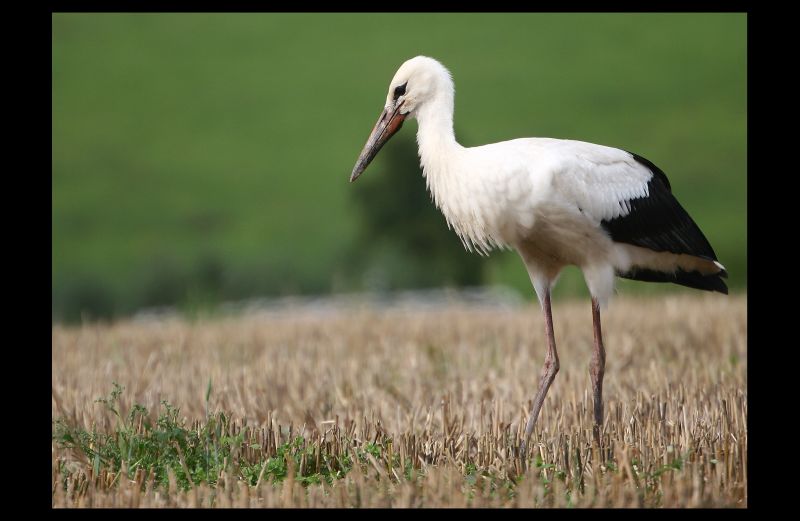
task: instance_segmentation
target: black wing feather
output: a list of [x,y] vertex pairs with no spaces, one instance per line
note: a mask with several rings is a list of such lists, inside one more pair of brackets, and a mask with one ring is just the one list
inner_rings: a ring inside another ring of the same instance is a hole
[[601,225],[607,230],[614,241],[636,245],[656,251],[666,251],[678,254],[687,254],[717,260],[715,253],[708,241],[696,224],[672,194],[670,184],[662,170],[649,161],[635,154],[631,154],[635,160],[650,169],[654,174],[648,184],[648,196],[629,200],[630,212],[624,216],[602,221]]
[[[603,220],[601,224],[615,242],[627,243],[656,251],[691,255],[717,261],[717,257],[712,247],[700,229],[673,195],[669,181],[663,171],[647,159],[631,153],[635,160],[649,169],[654,174],[648,184],[648,196],[627,201],[630,210],[627,215],[608,220]],[[617,274],[621,277],[654,282],[672,282],[691,287],[727,293],[727,287],[720,277],[726,277],[727,273],[723,270],[718,274],[707,276],[698,273],[679,270],[674,273],[665,273],[644,269],[636,269],[629,272]]]

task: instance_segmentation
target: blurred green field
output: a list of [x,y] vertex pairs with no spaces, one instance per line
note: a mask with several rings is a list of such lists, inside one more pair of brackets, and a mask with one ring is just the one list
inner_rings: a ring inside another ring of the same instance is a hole
[[[729,271],[732,289],[746,287],[746,14],[276,14],[53,14],[52,172],[53,320],[74,318],[82,301],[125,314],[141,306],[167,303],[178,294],[186,302],[301,292],[350,291],[364,286],[350,271],[362,221],[353,204],[355,186],[346,180],[382,105],[390,79],[403,60],[422,53],[437,58],[452,71],[457,88],[455,123],[465,147],[531,135],[577,139],[628,149],[652,160],[668,174],[677,197],[702,228]],[[525,270],[514,253],[494,253],[486,267],[486,282],[511,285],[533,298]],[[563,295],[585,292],[577,270],[568,270],[557,289]],[[391,154],[381,153],[364,177],[380,177]],[[623,282],[622,291],[661,291],[662,285]],[[413,141],[417,123],[410,122],[400,135]]]

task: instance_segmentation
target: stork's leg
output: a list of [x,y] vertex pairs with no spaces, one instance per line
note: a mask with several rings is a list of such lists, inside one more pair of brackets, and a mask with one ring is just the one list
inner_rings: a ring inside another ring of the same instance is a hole
[[541,373],[538,391],[534,399],[533,404],[526,427],[525,440],[522,445],[522,455],[530,437],[537,420],[539,413],[546,395],[559,369],[559,361],[555,342],[550,299],[550,290],[548,287],[544,293],[542,303],[545,319],[545,326],[547,338],[547,352]]
[[600,444],[600,432],[602,428],[604,411],[602,396],[602,390],[605,362],[605,350],[603,345],[599,304],[597,300],[593,297],[592,302],[592,309],[594,332],[594,343],[591,364],[591,373],[594,401],[594,417],[595,423],[593,431],[595,439],[598,445]]

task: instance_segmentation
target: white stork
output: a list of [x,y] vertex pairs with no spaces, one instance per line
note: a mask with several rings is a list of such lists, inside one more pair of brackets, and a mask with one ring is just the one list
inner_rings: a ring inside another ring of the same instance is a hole
[[486,254],[494,248],[514,248],[522,257],[545,316],[547,352],[526,428],[521,454],[533,430],[543,401],[559,369],[549,295],[563,267],[576,264],[582,271],[592,298],[594,342],[591,370],[594,405],[594,436],[598,443],[603,420],[602,388],[605,360],[599,312],[614,291],[615,276],[642,281],[667,282],[727,294],[726,273],[705,236],[672,194],[670,184],[663,171],[645,158],[623,150],[580,141],[544,138],[524,138],[470,148],[463,147],[456,141],[453,128],[454,86],[450,73],[440,62],[420,55],[403,63],[390,83],[384,109],[352,171],[351,183],[364,171],[380,149],[401,127],[404,120],[410,117],[418,119],[417,139],[423,172],[435,203],[468,250]]

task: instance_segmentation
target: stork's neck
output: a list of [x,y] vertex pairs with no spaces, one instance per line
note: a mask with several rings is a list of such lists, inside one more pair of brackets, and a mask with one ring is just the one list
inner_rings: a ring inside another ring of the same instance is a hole
[[485,227],[484,205],[480,201],[481,183],[477,175],[479,171],[469,167],[469,161],[466,161],[466,149],[457,143],[454,135],[453,122],[453,95],[451,89],[447,94],[436,98],[418,110],[417,117],[419,126],[417,137],[421,162],[428,187],[437,206],[442,212],[449,226],[454,229],[467,249],[485,252],[491,250],[493,244],[499,244]]
[[444,175],[451,169],[447,168],[449,162],[463,147],[457,143],[454,133],[453,124],[454,101],[452,93],[445,93],[438,96],[419,108],[417,115],[418,125],[417,138],[421,162],[430,186],[430,178],[439,175]]

